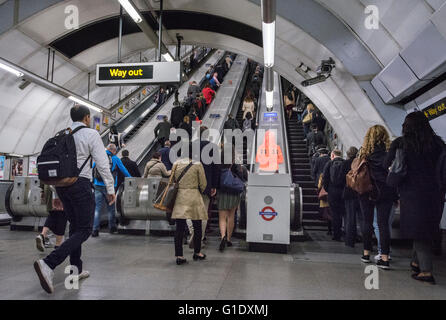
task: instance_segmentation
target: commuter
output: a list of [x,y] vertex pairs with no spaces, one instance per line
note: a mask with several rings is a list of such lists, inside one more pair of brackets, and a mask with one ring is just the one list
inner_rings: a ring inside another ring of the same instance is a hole
[[225,75],[227,72],[227,71],[224,66],[225,63],[224,62],[220,64],[215,68],[215,72],[217,73],[217,78],[220,84],[221,82],[222,84]]
[[192,81],[190,84],[190,85],[187,92],[187,96],[189,96],[196,97],[201,91],[200,87],[199,86],[196,81]]
[[172,163],[170,160],[170,153],[171,147],[171,143],[169,140],[164,143],[164,147],[159,150],[158,152],[160,153],[161,157],[161,161],[165,166],[168,171],[172,169]]
[[293,107],[294,108],[296,103],[296,99],[294,91],[290,89],[288,89],[287,93],[284,97],[284,103],[287,115],[288,115],[288,119],[291,119],[293,111]]
[[[362,215],[360,206],[359,201],[359,196],[354,190],[350,188],[346,185],[343,192],[343,197],[345,205],[345,213],[346,213],[344,222],[345,234],[345,245],[354,248],[358,237],[357,232],[357,222],[362,220]],[[347,160],[343,164],[344,179],[351,168],[351,164],[356,157],[358,153],[358,149],[355,147],[350,147],[347,153]]]
[[[96,237],[99,235],[100,221],[100,216],[102,208],[105,203],[107,199],[107,189],[101,176],[98,169],[95,169],[96,165],[94,162],[93,167],[95,198],[96,207],[95,210],[93,228],[92,237]],[[119,170],[126,177],[132,177],[120,159],[116,156],[117,150],[115,144],[109,144],[107,147],[106,153],[108,157],[109,169],[113,177],[114,181],[114,187],[117,188],[117,171]],[[108,213],[109,229],[110,234],[117,232],[115,216],[115,203],[106,205]]]
[[[141,174],[138,167],[137,163],[133,161],[129,158],[129,151],[127,150],[123,150],[121,160],[123,164],[132,177],[141,177]],[[117,191],[122,183],[124,182],[125,178],[124,174],[119,170],[118,173],[118,181],[117,185],[116,190]]]
[[309,132],[313,116],[313,115],[315,111],[314,105],[311,103],[310,102],[307,106],[306,110],[303,115],[303,119],[302,121],[304,128],[304,136],[306,137]]
[[402,129],[403,136],[395,140],[391,145],[388,157],[384,163],[387,168],[394,160],[397,149],[402,149],[407,170],[404,178],[398,188],[400,196],[400,230],[404,237],[413,240],[413,255],[411,266],[413,273],[412,277],[416,280],[434,284],[432,256],[432,241],[438,233],[444,205],[444,190],[440,186],[438,170],[440,156],[445,149],[445,145],[442,139],[436,135],[423,112],[414,112],[406,116]]
[[248,113],[244,121],[243,122],[243,126],[242,130],[243,132],[247,130],[254,130],[254,125],[252,119],[251,113]]
[[331,154],[331,161],[325,165],[323,173],[323,184],[324,188],[328,194],[328,201],[332,217],[333,237],[333,241],[341,241],[343,216],[345,215],[345,206],[343,196],[343,192],[345,187],[346,181],[343,165],[342,152],[336,148]]
[[227,121],[224,124],[224,129],[232,129],[230,130],[240,129],[240,126],[238,122],[233,118],[232,114],[229,114],[228,117]]
[[312,177],[315,182],[316,182],[316,187],[320,176],[323,172],[325,165],[331,160],[329,154],[328,156],[329,152],[324,146],[323,148],[319,149],[319,156],[318,158],[314,160],[314,163],[312,167]]
[[251,96],[246,96],[243,102],[242,111],[243,111],[243,115],[242,119],[245,120],[248,113],[252,116],[250,117],[253,118],[255,117],[255,105],[253,100]]
[[243,171],[240,165],[235,164],[235,151],[232,152],[232,160],[229,164],[224,162],[224,146],[222,143],[222,149],[221,156],[222,162],[219,166],[219,176],[220,182],[217,189],[218,189],[217,205],[219,212],[219,219],[220,239],[219,250],[223,252],[226,246],[231,247],[232,245],[231,239],[235,224],[235,213],[240,203],[242,193],[236,190],[223,188],[221,184],[222,176],[226,171],[230,170],[235,178],[243,181]]
[[323,220],[327,221],[328,228],[327,233],[327,235],[332,235],[332,216],[328,200],[328,194],[322,194],[323,182],[323,175],[322,173],[317,181],[317,192],[319,200],[319,213],[322,219]]
[[226,70],[229,70],[231,68],[233,61],[229,55],[227,56],[226,56],[225,60],[226,66]]
[[171,111],[171,118],[170,116],[172,126],[176,128],[178,128],[184,117],[187,114],[185,108],[182,106],[178,104],[179,105],[174,106]]
[[166,140],[169,140],[170,132],[172,125],[168,120],[168,116],[164,116],[162,121],[158,123],[154,130],[155,136],[160,144],[163,145]]
[[67,217],[63,209],[63,205],[61,201],[57,197],[57,195],[54,188],[51,209],[48,216],[45,221],[44,226],[41,233],[38,234],[35,240],[37,250],[44,252],[46,248],[50,247],[49,239],[47,237],[49,231],[51,231],[55,234],[56,238],[56,242],[54,248],[57,249],[61,245],[63,241],[67,223]]
[[206,79],[210,80],[212,75],[213,75],[214,70],[214,66],[212,65],[210,65],[205,74]]
[[316,151],[316,146],[320,145],[324,145],[327,143],[326,138],[323,132],[319,131],[319,130],[316,124],[312,123],[311,126],[311,132],[308,133],[306,137],[307,142],[306,140],[308,151],[308,155],[311,157]]
[[311,124],[315,124],[320,132],[324,132],[326,123],[326,121],[323,116],[321,112],[318,110],[316,110],[313,114],[311,122]]
[[125,147],[125,146],[122,135],[117,129],[118,128],[114,125],[113,124],[110,128],[109,137],[109,143],[115,144],[117,146],[118,150],[118,151]]
[[159,152],[155,152],[153,155],[151,160],[147,162],[144,172],[144,178],[155,177],[159,177],[166,178],[170,177],[171,173],[171,171],[167,169],[163,162],[161,160],[161,155]]
[[389,219],[391,212],[393,203],[397,198],[396,190],[386,184],[388,172],[388,166],[384,166],[384,162],[387,155],[387,151],[390,145],[389,135],[386,129],[380,125],[375,125],[368,130],[364,139],[363,145],[359,152],[359,158],[368,162],[369,171],[373,184],[373,191],[360,196],[360,205],[363,218],[362,230],[364,246],[364,254],[361,258],[362,262],[366,263],[370,263],[370,254],[372,250],[373,219],[375,207],[377,210],[377,214],[379,229],[382,254],[381,259],[377,262],[377,266],[383,269],[390,269],[388,257],[390,249],[390,240]]
[[218,89],[221,85],[221,84],[218,78],[218,74],[216,71],[213,75],[213,77],[211,78],[209,83],[211,87],[214,91]]
[[[79,177],[74,184],[66,187],[56,187],[57,194],[63,205],[67,218],[70,223],[69,238],[63,242],[61,246],[53,251],[45,258],[34,262],[34,267],[40,281],[41,286],[47,293],[54,293],[53,280],[54,275],[53,270],[64,261],[70,255],[70,264],[77,267],[79,281],[89,276],[89,272],[83,269],[83,263],[81,259],[82,243],[86,241],[91,234],[95,202],[91,187],[91,181],[92,173],[90,165],[86,165],[91,157],[97,163],[97,169],[104,180],[106,187],[106,196],[108,204],[112,205],[116,199],[113,182],[106,153],[99,133],[93,129],[79,129],[73,135],[76,147],[77,161],[78,167],[81,167]],[[90,124],[90,111],[86,106],[75,105],[70,112],[71,118],[73,122],[71,126],[72,131],[81,126],[88,128]]]
[[186,219],[191,219],[194,231],[194,249],[193,260],[204,260],[207,256],[201,252],[202,228],[202,221],[207,221],[208,218],[207,211],[204,204],[202,194],[206,188],[207,184],[204,168],[200,162],[192,161],[192,143],[189,146],[189,157],[180,159],[175,162],[172,170],[173,178],[178,181],[179,187],[171,217],[176,222],[175,241],[175,253],[177,266],[187,262],[183,255],[183,240],[186,223]]
[[[205,174],[207,183],[206,188],[203,190],[202,195],[204,206],[207,213],[211,198],[216,195],[216,190],[219,177],[219,171],[217,165],[213,162],[209,163],[203,162],[203,158],[200,156],[200,161],[204,169]],[[210,142],[205,139],[208,138],[204,136],[208,128],[202,125],[200,128],[200,155],[203,150]],[[188,219],[187,223],[189,230],[190,235],[189,243],[189,247],[193,249],[194,243],[194,230],[193,226],[192,221]],[[202,224],[202,242],[205,238],[205,233],[207,225],[207,221],[203,219]],[[209,154],[209,156],[213,159],[213,148]],[[202,243],[202,248],[204,245]]]
[[209,106],[214,98],[215,96],[215,91],[213,90],[212,89],[209,84],[206,84],[202,92],[203,95],[206,100],[206,105]]
[[187,116],[184,116],[183,121],[180,125],[179,128],[184,130],[189,134],[189,138],[193,137],[192,136],[192,126],[189,115],[185,115]]
[[206,111],[206,101],[201,93],[198,93],[195,102],[195,110],[197,111],[197,115],[200,120],[201,120]]
[[262,85],[261,81],[260,72],[258,71],[256,71],[253,76],[250,83],[250,86],[254,95],[257,100],[259,99],[260,89]]
[[158,106],[162,105],[166,101],[167,95],[164,88],[162,87],[161,86],[157,95],[156,94],[155,102],[157,105]]

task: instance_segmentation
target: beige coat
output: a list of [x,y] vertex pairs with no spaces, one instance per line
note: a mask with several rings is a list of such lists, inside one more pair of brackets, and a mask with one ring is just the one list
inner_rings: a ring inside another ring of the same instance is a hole
[[247,102],[249,101],[245,101],[244,100],[242,109],[244,113],[243,114],[243,119],[245,119],[248,112],[250,112],[253,117],[254,117],[254,115],[255,105],[253,101]]
[[165,178],[170,176],[171,172],[167,170],[165,166],[160,160],[152,159],[146,164],[144,172],[144,178],[153,177],[161,177]]
[[[172,214],[172,219],[208,220],[207,210],[204,205],[202,194],[206,187],[207,183],[203,165],[199,162],[194,162],[194,163],[183,177],[179,183],[179,187],[175,203]],[[190,159],[180,159],[173,164],[172,173],[173,171],[175,179],[178,179],[181,174],[190,162]]]

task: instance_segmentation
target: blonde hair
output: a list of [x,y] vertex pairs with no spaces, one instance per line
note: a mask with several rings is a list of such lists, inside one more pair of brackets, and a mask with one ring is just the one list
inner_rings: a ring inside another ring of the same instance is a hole
[[373,153],[375,149],[375,147],[381,144],[385,146],[386,150],[388,150],[390,146],[390,141],[389,134],[385,127],[381,125],[375,125],[368,129],[367,133],[366,133],[362,147],[359,152],[359,158],[365,158]]
[[307,106],[308,113],[309,112],[316,110],[315,109],[314,105],[311,103],[310,102]]

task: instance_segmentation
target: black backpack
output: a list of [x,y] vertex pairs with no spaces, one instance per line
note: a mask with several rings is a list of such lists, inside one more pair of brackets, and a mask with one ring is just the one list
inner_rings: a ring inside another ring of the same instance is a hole
[[77,156],[75,142],[72,135],[87,126],[81,126],[73,130],[69,128],[59,132],[52,138],[47,141],[44,146],[41,153],[37,159],[38,177],[43,184],[52,185],[60,187],[70,186],[76,182],[80,173],[90,159],[91,155],[84,162],[80,169],[77,166]]
[[330,169],[330,184],[336,187],[343,187],[345,186],[346,178],[346,174],[344,173],[343,164],[344,161],[339,160],[335,160],[334,162],[333,160]]

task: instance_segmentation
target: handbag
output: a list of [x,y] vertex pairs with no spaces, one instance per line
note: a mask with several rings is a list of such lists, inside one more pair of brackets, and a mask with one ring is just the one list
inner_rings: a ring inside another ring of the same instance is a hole
[[366,159],[360,159],[359,157],[354,159],[351,166],[351,170],[347,173],[346,178],[346,185],[361,195],[374,191],[374,185],[372,179],[370,175],[368,163]]
[[162,211],[170,212],[173,210],[175,203],[178,191],[180,181],[189,169],[193,164],[191,161],[186,168],[182,172],[177,181],[174,182],[174,178],[176,170],[176,166],[174,172],[172,172],[169,182],[164,191],[155,201],[153,207]]
[[400,148],[398,148],[395,154],[395,158],[390,168],[389,167],[389,172],[386,181],[387,185],[395,188],[399,186],[406,176],[407,174],[407,168],[404,150]]
[[220,180],[220,188],[226,191],[233,193],[241,193],[245,190],[245,185],[241,179],[233,174],[230,168],[226,169],[223,169],[221,173]]

